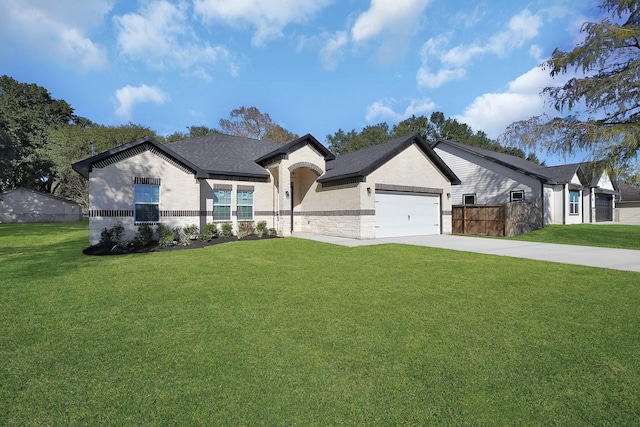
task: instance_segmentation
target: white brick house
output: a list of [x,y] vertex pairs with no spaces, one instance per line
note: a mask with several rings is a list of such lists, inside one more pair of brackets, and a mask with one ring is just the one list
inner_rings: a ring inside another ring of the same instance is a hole
[[281,236],[289,236],[296,233],[314,233],[364,239],[387,236],[449,233],[451,229],[451,199],[452,185],[461,184],[456,176],[420,135],[416,134],[337,157],[309,134],[283,146],[277,143],[214,133],[205,136],[163,145],[145,137],[73,164],[73,169],[89,180],[89,196],[90,244],[98,243],[102,229],[121,222],[131,238],[139,225],[163,223],[172,227],[229,222],[236,227],[239,221],[266,221],[268,227],[276,229]]

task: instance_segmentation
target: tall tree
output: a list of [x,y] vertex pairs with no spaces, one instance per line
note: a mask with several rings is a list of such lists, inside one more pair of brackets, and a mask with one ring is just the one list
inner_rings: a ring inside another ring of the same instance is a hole
[[167,143],[192,138],[203,136],[212,133],[217,133],[218,130],[202,125],[199,126],[194,125],[187,127],[188,132],[181,132],[177,131],[172,134],[168,135],[165,139]]
[[49,192],[52,184],[52,165],[46,155],[49,130],[72,122],[77,119],[70,105],[62,100],[55,100],[45,88],[32,84],[21,83],[4,74],[0,79],[0,159],[0,190],[21,186]]
[[[501,152],[524,158],[524,151],[516,147],[503,146],[490,138],[482,131],[475,132],[467,125],[451,118],[446,118],[442,112],[433,112],[429,118],[422,116],[413,116],[400,122],[390,129],[388,123],[383,123],[367,126],[359,132],[353,130],[346,132],[340,129],[335,133],[326,137],[331,151],[336,154],[343,154],[385,142],[391,139],[418,133],[424,137],[427,142],[432,143],[441,138],[454,140],[466,144],[476,146],[494,151]],[[537,156],[533,153],[528,156],[534,161],[538,162]]]
[[329,143],[329,150],[338,155],[356,151],[360,149],[379,144],[387,141],[391,138],[388,123],[379,123],[379,124],[367,126],[359,132],[352,130],[346,133],[340,128],[334,135],[327,135],[327,140]]
[[560,115],[555,117],[544,115],[511,124],[504,135],[503,139],[518,140],[523,146],[532,147],[540,146],[550,152],[561,154],[571,154],[580,150],[587,150],[596,159],[608,158],[615,169],[622,169],[633,164],[638,155],[640,131],[640,0],[603,0],[600,9],[603,14],[601,21],[584,23],[581,30],[585,39],[569,52],[556,49],[549,60],[542,64],[542,69],[549,70],[552,78],[572,72],[576,75],[563,84],[544,88],[542,95],[549,99]]
[[227,134],[263,140],[271,140],[285,144],[298,138],[298,135],[294,134],[273,121],[268,113],[261,113],[257,107],[245,107],[243,106],[231,111],[229,119],[222,119],[219,121],[220,131]]

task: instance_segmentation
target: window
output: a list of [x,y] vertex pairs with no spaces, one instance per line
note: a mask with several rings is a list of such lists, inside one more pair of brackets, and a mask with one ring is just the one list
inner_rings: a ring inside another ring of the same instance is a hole
[[245,190],[237,190],[237,220],[253,220],[253,191]]
[[215,189],[213,195],[213,221],[231,221],[231,190],[221,189]]
[[476,194],[464,194],[463,197],[463,204],[466,205],[471,205],[476,204]]
[[137,223],[150,223],[159,222],[160,218],[159,200],[160,194],[160,185],[152,185],[134,184],[134,221]]
[[525,199],[525,195],[524,191],[512,191],[511,194],[511,201],[513,202],[520,201],[524,201]]
[[579,192],[577,191],[570,191],[569,196],[569,214],[574,215],[578,215],[579,213]]

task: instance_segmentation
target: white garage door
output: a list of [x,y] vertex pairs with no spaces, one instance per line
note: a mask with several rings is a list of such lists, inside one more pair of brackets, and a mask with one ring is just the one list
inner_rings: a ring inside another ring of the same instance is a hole
[[414,193],[382,192],[376,191],[375,202],[376,237],[392,237],[420,235],[440,234],[440,196],[432,194]]

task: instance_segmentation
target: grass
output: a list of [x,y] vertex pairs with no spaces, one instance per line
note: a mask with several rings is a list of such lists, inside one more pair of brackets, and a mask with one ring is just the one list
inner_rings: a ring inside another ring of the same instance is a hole
[[202,249],[110,257],[87,257],[80,252],[87,244],[86,224],[0,225],[0,424],[12,426],[49,425],[460,425],[567,424],[630,425],[640,420],[640,274],[399,245],[347,248],[293,238],[231,243]]
[[607,224],[603,225],[595,224],[576,224],[574,225],[548,225],[541,229],[535,230],[529,233],[513,237],[510,239],[547,243],[569,244],[571,245],[604,247],[626,249],[640,250],[640,226],[628,225],[619,225]]

